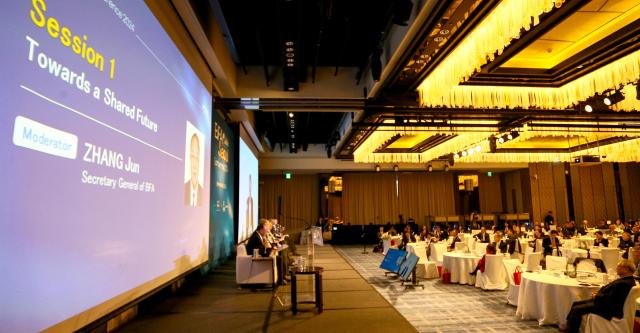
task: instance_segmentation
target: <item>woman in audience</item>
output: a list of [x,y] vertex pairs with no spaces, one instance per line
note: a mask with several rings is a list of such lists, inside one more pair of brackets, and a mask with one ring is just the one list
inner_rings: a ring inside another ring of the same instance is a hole
[[533,236],[534,238],[533,240],[529,242],[529,246],[533,249],[533,252],[543,252],[543,248],[538,247],[538,240],[542,240],[543,238],[543,232],[542,230],[539,226],[534,232]]
[[402,239],[402,243],[400,247],[402,250],[406,249],[406,245],[409,243],[416,242],[416,239],[412,232],[410,225],[407,224],[404,229],[403,232]]
[[594,246],[608,247],[608,239],[604,238],[603,236],[603,232],[599,230],[595,232],[595,235]]
[[469,274],[473,275],[477,275],[476,274],[479,269],[483,274],[485,270],[485,256],[488,254],[496,254],[496,247],[491,243],[492,244],[487,244],[486,251],[479,261],[475,269]]
[[426,225],[423,225],[421,230],[420,237],[422,241],[426,241],[430,238],[430,234],[428,229]]
[[521,229],[520,225],[516,224],[515,223],[512,227],[513,236],[517,238],[521,238],[524,237],[525,234]]

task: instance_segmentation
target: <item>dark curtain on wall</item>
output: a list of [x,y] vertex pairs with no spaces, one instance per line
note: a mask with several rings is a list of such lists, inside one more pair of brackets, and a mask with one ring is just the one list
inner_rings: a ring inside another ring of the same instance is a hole
[[455,215],[454,193],[452,173],[435,172],[433,173],[397,173],[398,185],[396,196],[396,173],[351,173],[343,175],[343,204],[342,208],[344,221],[353,224],[383,224],[387,222],[397,223],[398,215],[402,213],[405,223],[407,219],[412,218],[419,224],[425,223],[427,216]]
[[259,186],[259,218],[278,218],[280,223],[290,231],[298,231],[309,225],[314,225],[320,216],[319,207],[319,201],[320,189],[319,176],[315,175],[299,175],[295,174],[291,180],[286,180],[280,175],[260,175]]

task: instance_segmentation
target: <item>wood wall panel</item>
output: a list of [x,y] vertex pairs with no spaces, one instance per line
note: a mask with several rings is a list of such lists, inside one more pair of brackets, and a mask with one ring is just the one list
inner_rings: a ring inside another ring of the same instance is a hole
[[567,192],[564,168],[564,164],[560,163],[532,163],[529,165],[532,211],[533,221],[541,221],[547,213],[551,210],[556,220],[563,220],[568,219],[569,215],[568,210]]
[[480,209],[480,213],[487,214],[502,212],[502,206],[501,183],[500,177],[496,176],[489,177],[483,174],[479,176],[479,193]]
[[626,219],[640,219],[640,163],[619,163],[620,182],[621,188],[624,211]]
[[616,195],[615,181],[613,167],[613,163],[603,163],[592,165],[571,165],[575,219],[580,220],[586,219],[592,225],[598,220],[602,219],[607,220],[614,220],[619,216],[618,207],[618,199]]

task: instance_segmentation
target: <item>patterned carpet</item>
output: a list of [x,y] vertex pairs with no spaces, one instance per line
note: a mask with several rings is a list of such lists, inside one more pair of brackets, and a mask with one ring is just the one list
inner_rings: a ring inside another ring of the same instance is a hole
[[384,275],[384,271],[378,267],[383,257],[381,253],[374,253],[362,254],[362,247],[356,246],[333,246],[337,251],[384,297],[420,332],[440,332],[444,333],[471,332],[559,332],[556,326],[539,326],[536,321],[524,321],[516,318],[515,313],[516,308],[506,303],[506,291],[485,291],[471,286],[455,284],[443,285],[440,279],[420,280],[426,288],[405,289],[399,280]]

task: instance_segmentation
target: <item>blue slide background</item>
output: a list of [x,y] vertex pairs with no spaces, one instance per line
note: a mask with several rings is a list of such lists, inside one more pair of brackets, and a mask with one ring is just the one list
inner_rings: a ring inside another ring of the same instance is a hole
[[[105,61],[114,56],[117,60],[114,80],[98,70],[33,23],[30,17],[31,1],[4,1],[0,13],[0,39],[4,47],[0,55],[0,155],[0,266],[3,272],[0,287],[0,332],[32,332],[42,330],[89,310],[77,323],[97,318],[133,298],[207,260],[209,236],[209,195],[211,147],[211,96],[143,1],[113,1],[135,24],[135,32],[130,31],[115,14],[108,1],[47,1],[46,17],[54,17],[75,34],[87,36],[87,43],[105,56]],[[92,86],[114,90],[118,99],[142,109],[159,127],[157,134],[110,108],[103,102],[50,74],[28,59],[29,47],[27,35],[39,42],[36,52],[42,52],[77,73],[84,72]],[[22,116],[78,136],[78,157],[67,159],[14,145],[12,140],[16,116]],[[204,135],[204,189],[201,207],[189,207],[184,205],[185,142],[187,121],[192,124]],[[85,141],[128,156],[141,165],[141,172],[137,174],[83,161]],[[154,184],[154,191],[136,191],[85,184],[81,182],[83,169],[91,174]],[[144,144],[50,102],[60,103],[148,143]],[[25,87],[49,99],[40,98]]]

